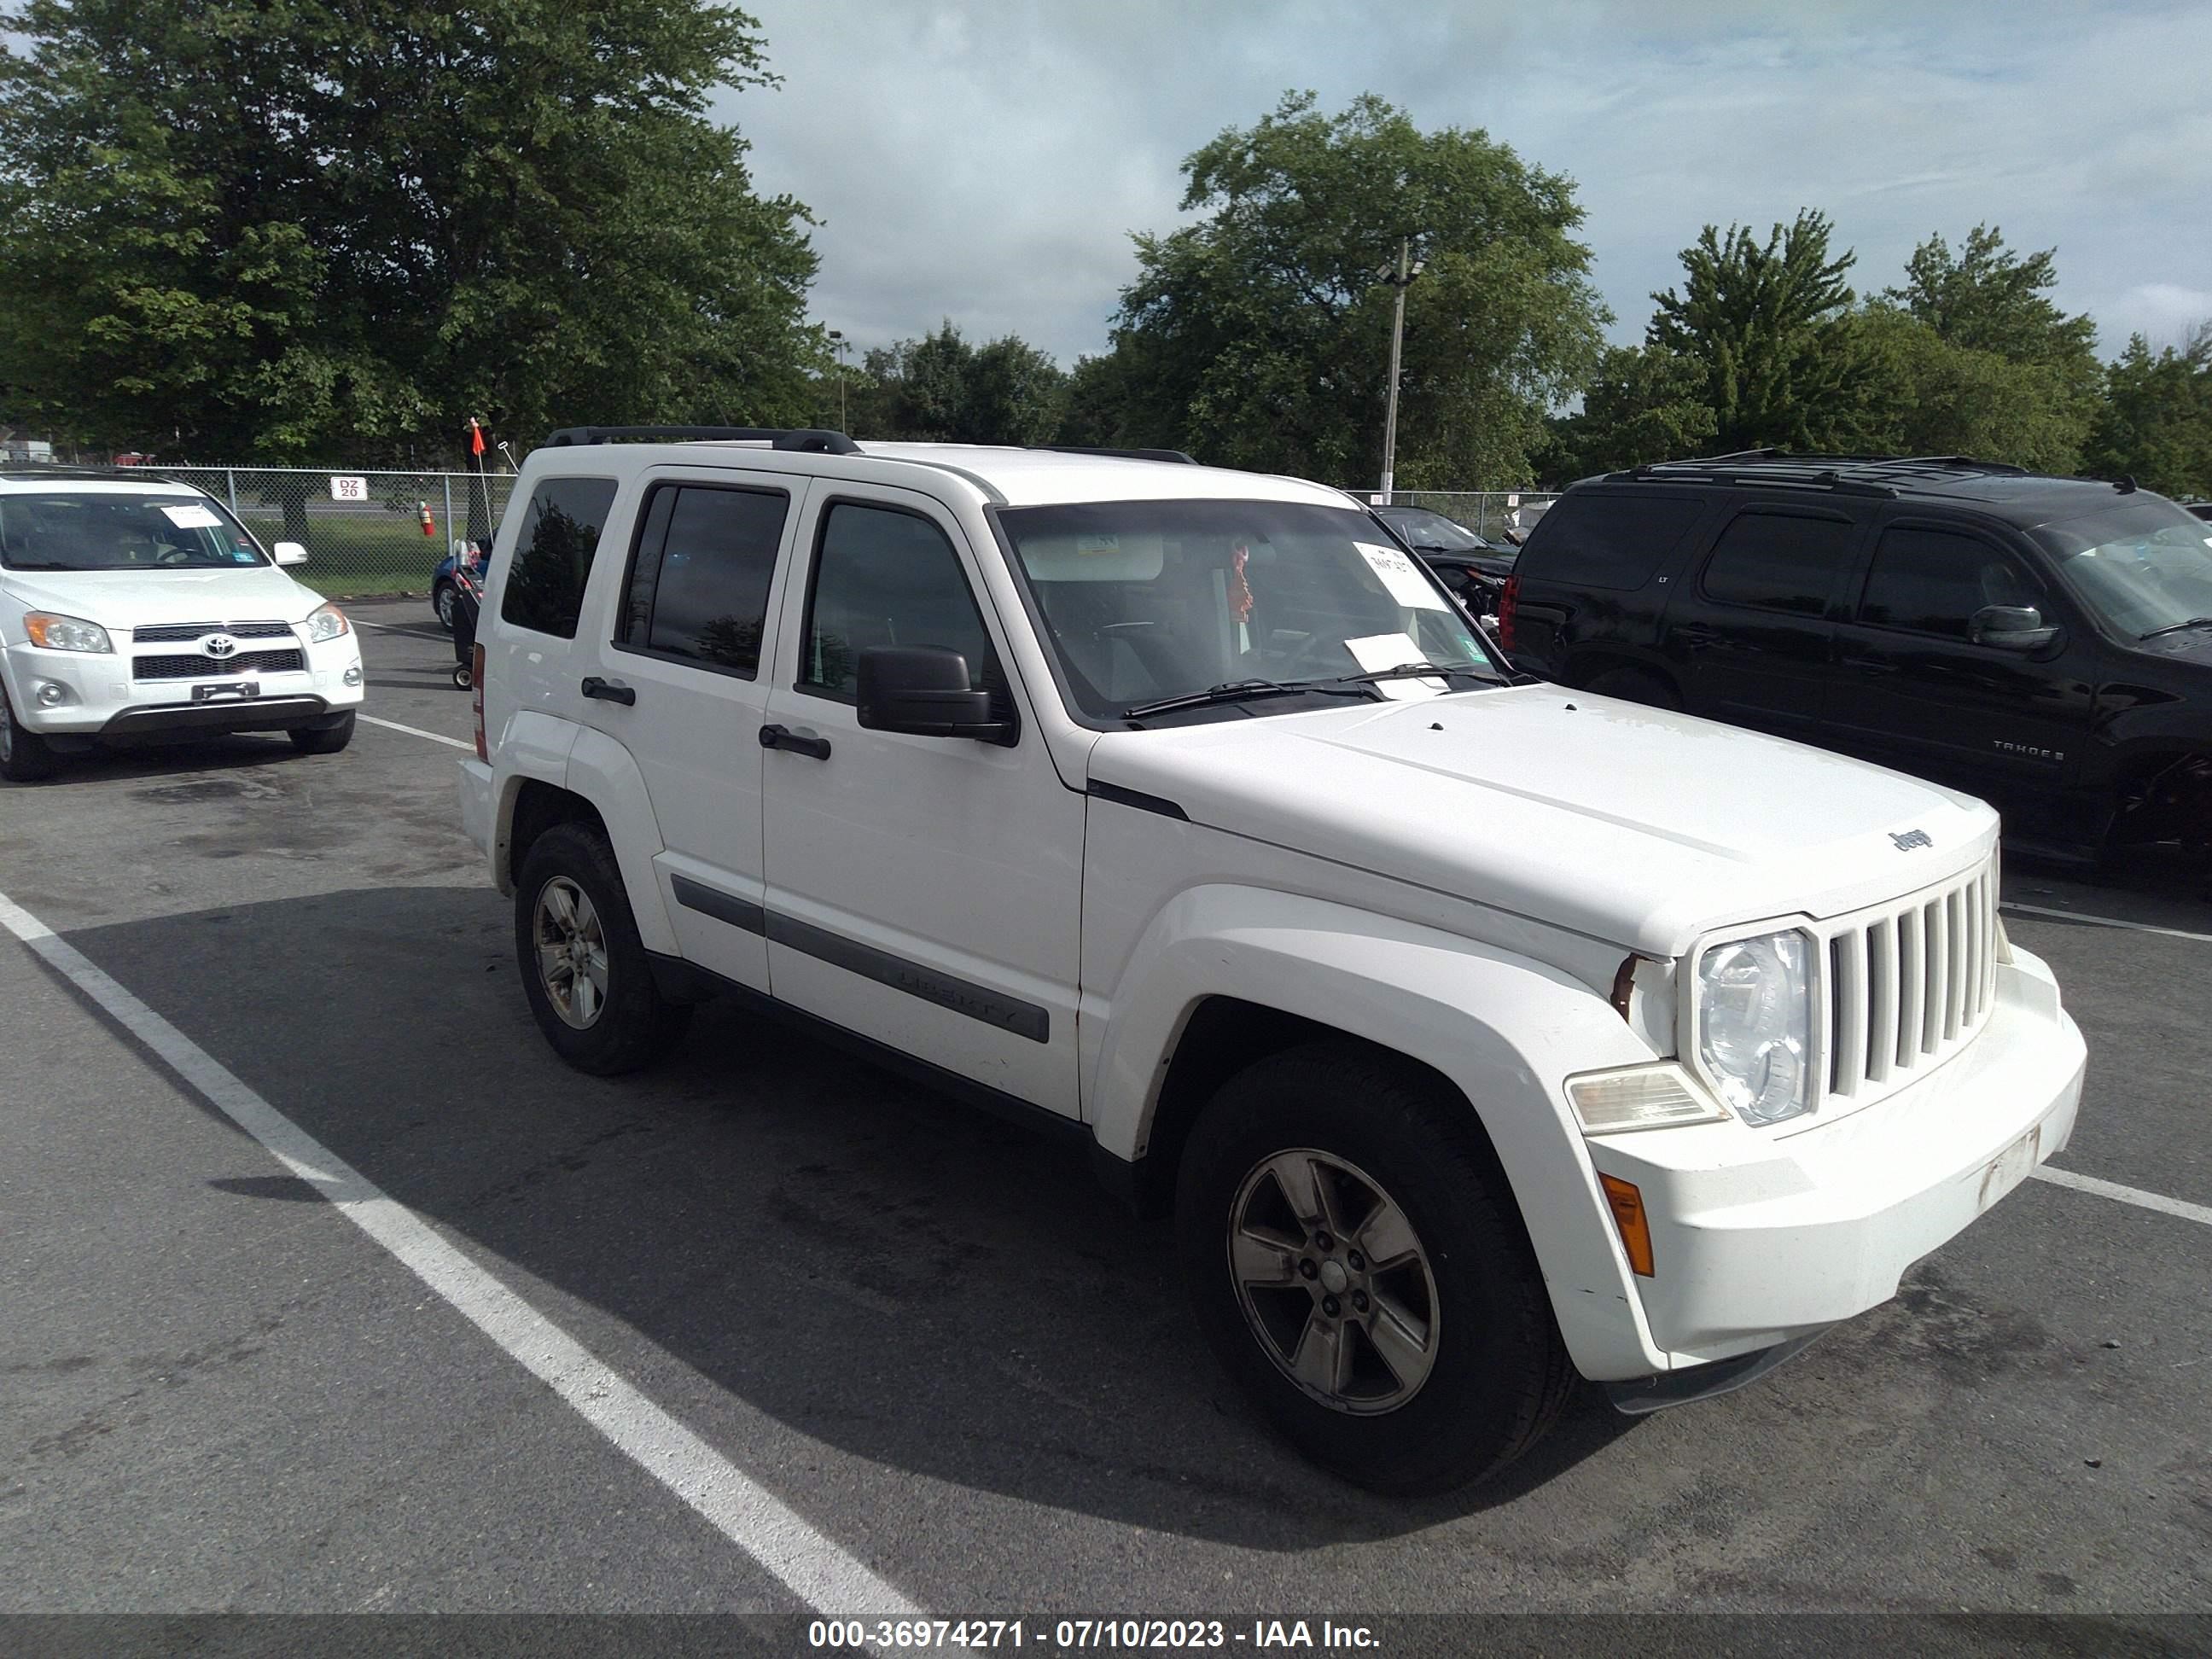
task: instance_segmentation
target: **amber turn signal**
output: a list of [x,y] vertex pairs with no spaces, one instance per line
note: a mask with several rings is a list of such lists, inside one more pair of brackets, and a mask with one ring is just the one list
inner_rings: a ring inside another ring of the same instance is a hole
[[1611,1176],[1601,1174],[1599,1179],[1607,1196],[1632,1269],[1637,1276],[1655,1277],[1653,1250],[1647,1218],[1638,1187]]

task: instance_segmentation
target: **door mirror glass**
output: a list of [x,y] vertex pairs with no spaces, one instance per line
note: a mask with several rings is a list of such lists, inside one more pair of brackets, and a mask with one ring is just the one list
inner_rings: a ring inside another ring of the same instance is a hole
[[278,541],[273,544],[271,550],[275,562],[281,567],[303,564],[308,561],[308,551],[303,544],[294,541]]
[[926,736],[963,738],[1008,745],[1015,739],[1014,723],[994,716],[991,692],[973,688],[964,654],[945,647],[875,647],[862,650],[857,659],[857,720],[861,727]]
[[2013,652],[2031,652],[2051,643],[2060,633],[2057,627],[2045,624],[2037,607],[1991,605],[1977,610],[1970,619],[1969,635],[1972,643]]

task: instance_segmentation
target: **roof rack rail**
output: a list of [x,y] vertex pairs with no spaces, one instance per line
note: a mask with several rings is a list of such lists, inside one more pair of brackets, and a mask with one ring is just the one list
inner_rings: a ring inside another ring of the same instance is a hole
[[1051,444],[1032,447],[1049,452],[1127,459],[1143,459],[1197,465],[1194,458],[1182,451],[1163,448],[1104,447]]
[[547,447],[591,445],[627,439],[653,440],[744,441],[767,441],[774,449],[834,454],[859,454],[864,453],[847,434],[821,429],[679,426],[583,426],[557,429],[548,437]]

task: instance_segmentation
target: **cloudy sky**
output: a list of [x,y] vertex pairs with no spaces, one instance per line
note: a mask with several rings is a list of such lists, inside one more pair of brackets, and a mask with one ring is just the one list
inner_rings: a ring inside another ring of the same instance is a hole
[[1128,233],[1176,225],[1182,159],[1226,126],[1251,125],[1288,89],[1313,88],[1330,112],[1370,90],[1405,108],[1422,127],[1476,126],[1578,184],[1595,280],[1616,314],[1613,338],[1639,338],[1653,291],[1675,282],[1678,252],[1707,221],[1766,226],[1810,205],[1835,219],[1863,294],[1896,283],[1912,246],[1938,229],[1956,245],[1977,222],[1998,223],[2014,249],[2057,248],[2062,304],[2094,315],[2109,356],[2136,330],[2165,343],[2212,312],[2212,4],[2160,0],[1553,0],[1543,8],[1483,0],[1417,0],[1395,6],[1263,0],[741,0],[760,21],[780,88],[726,95],[716,110],[750,137],[757,185],[797,196],[820,216],[816,314],[864,347],[922,333],[949,316],[976,340],[1013,331],[1063,360],[1102,349],[1118,290],[1134,273]]

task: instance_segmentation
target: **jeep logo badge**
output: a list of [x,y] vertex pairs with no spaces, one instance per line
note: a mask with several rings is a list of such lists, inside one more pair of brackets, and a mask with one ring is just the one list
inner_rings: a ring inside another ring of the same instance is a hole
[[1932,838],[1923,830],[1916,830],[1904,833],[1891,832],[1890,838],[1899,851],[1933,847]]
[[237,641],[228,634],[217,633],[206,636],[202,642],[202,648],[208,656],[217,659],[228,658],[238,650]]

